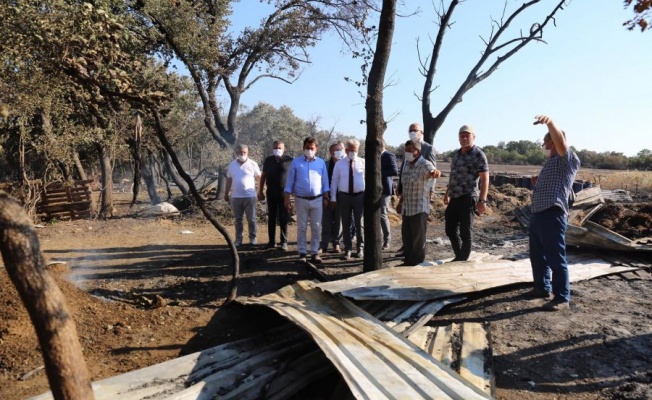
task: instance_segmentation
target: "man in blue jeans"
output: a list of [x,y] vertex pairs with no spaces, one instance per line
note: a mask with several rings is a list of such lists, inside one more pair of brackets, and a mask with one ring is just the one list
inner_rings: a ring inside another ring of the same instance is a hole
[[566,254],[565,236],[568,214],[568,199],[572,190],[572,184],[580,165],[580,160],[568,146],[565,135],[550,118],[544,115],[537,115],[534,124],[546,124],[548,131],[544,138],[542,148],[548,159],[544,164],[533,189],[529,233],[530,257],[534,284],[534,288],[524,295],[530,298],[542,298],[549,299],[552,291],[553,299],[543,305],[545,311],[556,311],[570,308],[570,286]]

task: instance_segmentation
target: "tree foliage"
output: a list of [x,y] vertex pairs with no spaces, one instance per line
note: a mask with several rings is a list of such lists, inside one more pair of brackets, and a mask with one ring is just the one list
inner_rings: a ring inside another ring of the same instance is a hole
[[633,10],[635,14],[634,18],[625,22],[626,23],[622,24],[628,28],[626,29],[633,30],[639,27],[642,32],[652,27],[652,0],[636,0],[636,2],[633,0],[624,0],[624,7],[628,8],[633,5]]
[[[232,147],[237,141],[236,119],[240,106],[241,96],[259,80],[265,78],[279,79],[288,83],[294,82],[300,73],[300,67],[310,61],[308,52],[328,29],[335,29],[346,42],[354,44],[357,33],[356,27],[363,25],[368,11],[366,2],[349,0],[280,0],[270,1],[271,13],[260,22],[259,27],[245,27],[238,33],[228,31],[232,0],[215,0],[164,2],[151,0],[139,0],[131,3],[134,11],[142,20],[144,25],[152,27],[159,35],[157,50],[169,60],[175,58],[181,61],[188,70],[195,84],[203,106],[205,125],[213,138],[223,147]],[[229,99],[220,100],[219,95],[223,90]]]

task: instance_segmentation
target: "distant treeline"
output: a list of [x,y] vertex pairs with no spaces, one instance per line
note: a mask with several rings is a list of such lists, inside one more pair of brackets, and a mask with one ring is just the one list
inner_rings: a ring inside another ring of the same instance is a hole
[[[541,165],[545,160],[545,156],[541,150],[541,142],[535,142],[524,140],[519,141],[500,142],[495,146],[492,145],[481,147],[487,156],[489,163],[494,164],[527,165]],[[581,161],[582,167],[587,168],[624,170],[636,169],[637,170],[652,170],[652,150],[646,149],[642,149],[636,156],[630,157],[618,152],[598,152],[587,150],[578,150],[571,145],[572,150],[577,154]],[[453,154],[458,149],[442,153],[437,157],[444,161],[451,161]]]

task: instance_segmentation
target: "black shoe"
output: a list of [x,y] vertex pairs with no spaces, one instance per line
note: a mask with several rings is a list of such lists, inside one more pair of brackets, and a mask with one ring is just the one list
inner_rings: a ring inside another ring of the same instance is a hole
[[311,261],[316,264],[321,264],[322,262],[322,261],[321,257],[317,254],[313,254],[311,257]]
[[304,262],[308,261],[307,260],[307,255],[305,254],[299,254],[299,261]]
[[390,248],[389,247],[388,243],[384,243],[382,246],[382,250],[386,250]]
[[277,246],[276,245],[275,243],[271,243],[271,242],[267,244],[267,249],[273,249]]

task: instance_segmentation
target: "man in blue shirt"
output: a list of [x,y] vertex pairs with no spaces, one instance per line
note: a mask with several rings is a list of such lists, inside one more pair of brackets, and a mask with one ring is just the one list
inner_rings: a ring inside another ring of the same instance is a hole
[[534,288],[524,295],[531,298],[549,298],[552,291],[554,298],[542,306],[544,310],[555,311],[569,308],[570,296],[570,287],[566,253],[565,235],[568,215],[568,200],[576,174],[580,166],[580,159],[568,146],[564,132],[560,130],[550,118],[544,115],[538,115],[534,124],[546,124],[548,129],[543,141],[542,149],[549,158],[544,164],[533,189],[529,233],[530,257],[534,284]]
[[310,221],[311,236],[310,243],[311,260],[316,263],[322,263],[318,253],[321,239],[321,225],[323,208],[329,205],[329,189],[328,173],[325,161],[317,156],[317,140],[313,137],[307,137],[303,145],[304,155],[297,157],[293,160],[288,172],[285,189],[285,205],[288,210],[291,205],[290,196],[294,193],[297,224],[297,247],[301,261],[306,261],[307,253],[307,228]]

